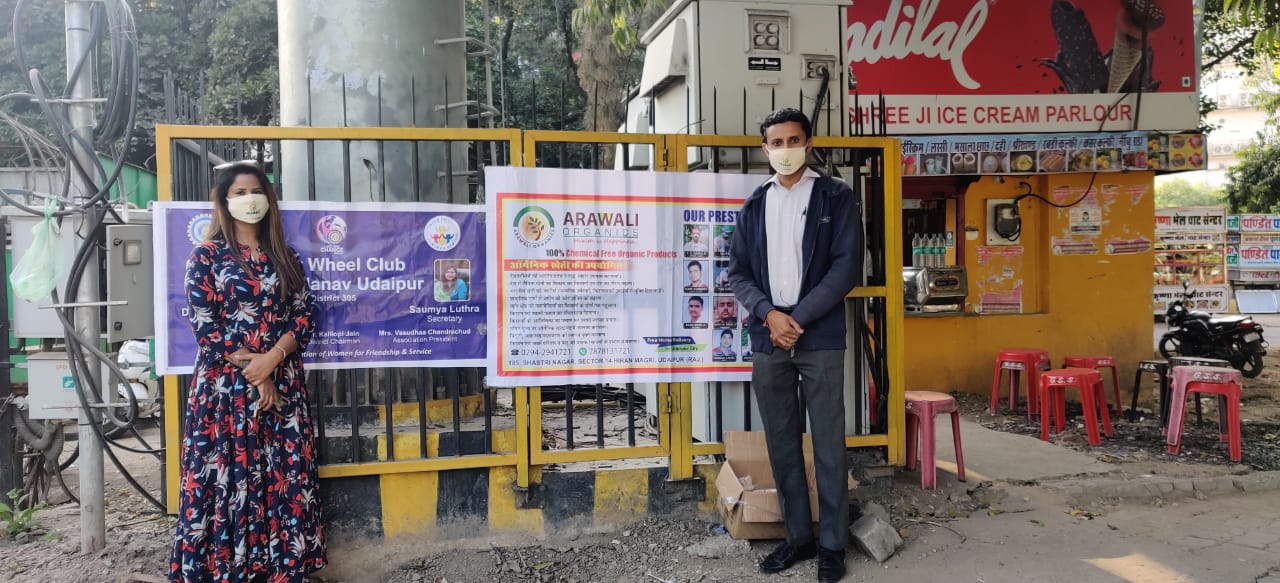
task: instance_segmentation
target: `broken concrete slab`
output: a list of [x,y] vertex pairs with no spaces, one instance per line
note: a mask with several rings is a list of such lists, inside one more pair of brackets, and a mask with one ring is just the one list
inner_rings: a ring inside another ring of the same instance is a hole
[[850,531],[854,542],[861,551],[879,562],[883,562],[892,556],[903,543],[903,540],[897,531],[887,522],[875,516],[869,515],[864,515],[851,526]]

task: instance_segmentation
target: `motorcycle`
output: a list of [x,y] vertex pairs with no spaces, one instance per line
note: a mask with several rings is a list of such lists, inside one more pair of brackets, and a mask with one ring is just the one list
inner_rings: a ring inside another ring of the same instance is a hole
[[1214,358],[1228,361],[1247,378],[1257,377],[1263,369],[1263,359],[1268,345],[1263,336],[1263,327],[1247,316],[1230,316],[1212,317],[1206,312],[1187,309],[1196,292],[1189,291],[1189,282],[1183,282],[1183,298],[1171,303],[1166,312],[1166,322],[1171,329],[1160,338],[1158,349],[1162,357],[1183,356]]

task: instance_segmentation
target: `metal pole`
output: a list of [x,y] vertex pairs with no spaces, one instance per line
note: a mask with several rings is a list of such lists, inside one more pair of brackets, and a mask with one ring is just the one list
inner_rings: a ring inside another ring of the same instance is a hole
[[[81,410],[79,416],[79,464],[81,553],[96,552],[105,547],[104,484],[102,443],[91,423],[98,423],[98,413]],[[76,78],[68,78],[71,99],[66,107],[72,130],[81,139],[72,141],[73,156],[85,168],[93,168],[95,161],[91,145],[93,141],[94,110],[89,100],[94,96],[91,81],[94,69],[90,60],[80,71]],[[78,60],[85,58],[92,46],[91,17],[92,3],[78,0],[66,0],[65,6],[66,58],[68,72],[75,71]],[[86,343],[97,344],[101,333],[98,306],[76,309],[76,331]],[[90,261],[75,300],[81,303],[99,302],[97,263],[96,259]],[[97,190],[93,184],[87,184],[79,174],[68,170],[77,184],[77,195],[87,197]],[[92,386],[102,386],[100,369],[96,364],[87,366],[87,378]]]
[[[8,404],[11,394],[11,375],[9,341],[9,322],[7,318],[0,318],[0,502],[12,505],[15,501],[7,499],[7,493],[22,484],[22,474],[18,460],[16,443],[17,439],[14,427],[14,408]],[[0,220],[0,251],[4,250],[8,225],[7,220]],[[0,285],[0,302],[7,303],[7,285]],[[0,252],[0,272],[7,273],[4,253]]]

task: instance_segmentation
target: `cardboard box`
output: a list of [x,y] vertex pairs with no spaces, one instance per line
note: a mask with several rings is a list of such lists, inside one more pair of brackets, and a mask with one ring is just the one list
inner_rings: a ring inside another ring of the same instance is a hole
[[[784,539],[787,534],[783,524],[778,495],[773,477],[763,432],[725,432],[724,439],[726,460],[716,480],[718,494],[717,506],[729,535],[736,539]],[[816,522],[818,518],[818,502],[811,440],[807,434],[803,436],[804,467],[809,491],[810,514]],[[848,482],[849,491],[857,487],[857,482],[850,476]]]

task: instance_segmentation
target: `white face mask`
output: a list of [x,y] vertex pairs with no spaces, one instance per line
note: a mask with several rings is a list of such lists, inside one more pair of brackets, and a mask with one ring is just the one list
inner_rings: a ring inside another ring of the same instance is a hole
[[770,149],[768,153],[770,164],[777,173],[788,177],[802,169],[805,163],[807,149],[803,147],[791,148]]
[[255,224],[265,218],[269,207],[267,195],[258,193],[253,193],[227,199],[228,211],[235,220],[250,224]]

